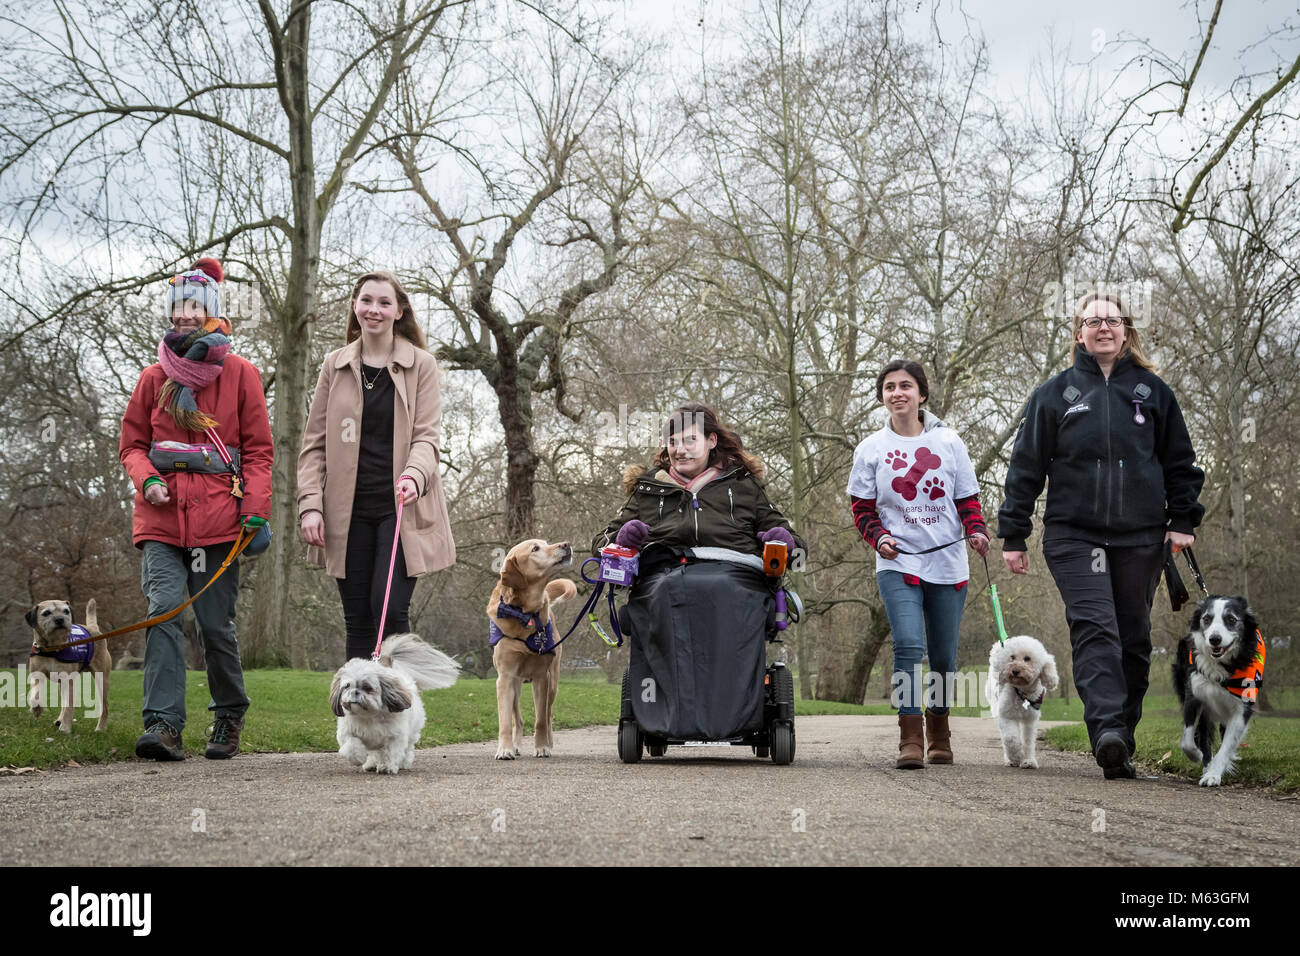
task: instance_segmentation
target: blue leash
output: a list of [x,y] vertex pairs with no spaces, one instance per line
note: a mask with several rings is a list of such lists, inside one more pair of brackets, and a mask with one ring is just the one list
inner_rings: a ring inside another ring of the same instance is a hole
[[[607,581],[589,578],[585,571],[587,565],[594,562],[599,563],[599,558],[592,557],[585,560],[580,568],[580,575],[585,582],[596,586],[580,611],[572,626],[554,646],[558,646],[574,632],[585,616],[604,643],[611,647],[622,647],[623,637],[615,609],[614,585],[610,584],[605,592]],[[610,623],[616,639],[611,639],[599,622],[594,610],[603,591],[607,594]]]

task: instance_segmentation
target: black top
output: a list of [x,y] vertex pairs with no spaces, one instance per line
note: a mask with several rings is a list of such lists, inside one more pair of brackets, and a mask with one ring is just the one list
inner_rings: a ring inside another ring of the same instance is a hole
[[[363,409],[359,440],[358,464],[353,506],[353,514],[358,517],[381,518],[395,513],[395,500],[393,458],[394,400],[395,392],[391,375],[386,367],[372,367],[363,363],[361,367],[363,382]],[[366,383],[372,383],[370,388],[364,387]]]
[[1035,502],[1047,479],[1048,489],[1044,520],[1044,539],[1071,538],[1109,546],[1134,546],[1160,542],[1167,530],[1192,534],[1205,510],[1198,500],[1205,474],[1194,463],[1194,450],[1178,403],[1168,384],[1124,355],[1117,360],[1107,380],[1093,355],[1079,348],[1073,365],[1038,388],[1028,400],[1012,450],[998,530],[1006,550],[1023,551],[1031,530]]

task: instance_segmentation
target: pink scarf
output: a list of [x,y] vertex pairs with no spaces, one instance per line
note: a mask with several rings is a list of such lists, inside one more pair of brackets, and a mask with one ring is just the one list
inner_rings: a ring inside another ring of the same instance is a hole
[[719,469],[715,467],[708,468],[692,479],[688,479],[678,473],[675,469],[670,467],[668,471],[669,477],[675,482],[693,494],[720,475]]

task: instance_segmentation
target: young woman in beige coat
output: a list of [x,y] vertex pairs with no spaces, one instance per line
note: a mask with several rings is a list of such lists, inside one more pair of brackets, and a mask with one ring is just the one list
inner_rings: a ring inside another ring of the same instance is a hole
[[416,577],[450,566],[455,561],[455,549],[439,477],[440,377],[436,360],[427,350],[409,300],[395,276],[377,270],[362,276],[354,285],[344,347],[326,355],[311,406],[298,463],[298,503],[302,539],[309,545],[308,561],[338,580],[346,627],[346,658],[369,657],[375,645],[396,525],[396,500],[403,501],[400,539],[385,625],[385,635],[409,630],[408,609]]

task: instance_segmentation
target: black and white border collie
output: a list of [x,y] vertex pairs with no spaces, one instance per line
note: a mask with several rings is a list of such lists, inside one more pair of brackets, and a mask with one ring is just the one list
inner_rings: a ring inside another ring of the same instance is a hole
[[[1246,673],[1257,653],[1257,626],[1255,618],[1245,599],[1239,596],[1225,597],[1211,595],[1203,600],[1192,615],[1188,634],[1181,640],[1173,666],[1173,680],[1182,708],[1184,729],[1180,745],[1183,752],[1191,761],[1203,764],[1200,786],[1219,786],[1225,773],[1232,771],[1239,746],[1254,712],[1259,680],[1251,678],[1243,680],[1239,672]],[[1221,730],[1221,745],[1217,753],[1211,754],[1213,727],[1217,724]],[[1224,685],[1230,683],[1241,691],[1239,696]]]

